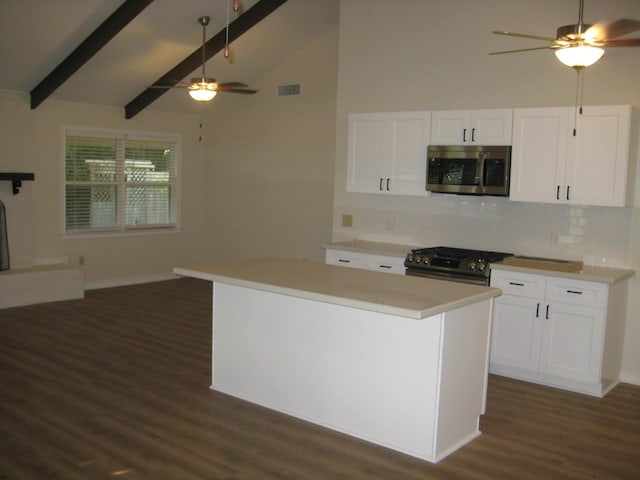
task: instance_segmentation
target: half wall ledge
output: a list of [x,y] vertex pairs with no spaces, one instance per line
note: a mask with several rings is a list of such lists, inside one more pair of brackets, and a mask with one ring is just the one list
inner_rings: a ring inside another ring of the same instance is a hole
[[19,191],[22,186],[22,181],[32,181],[35,179],[35,175],[32,173],[26,173],[4,172],[0,172],[0,181],[12,181],[12,190],[14,195],[19,193]]

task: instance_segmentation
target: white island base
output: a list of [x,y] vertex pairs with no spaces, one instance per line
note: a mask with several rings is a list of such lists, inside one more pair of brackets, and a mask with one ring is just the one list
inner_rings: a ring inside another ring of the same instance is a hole
[[[420,458],[432,462],[437,462],[479,435],[479,417],[485,410],[490,322],[492,302],[489,298],[420,319],[374,311],[216,281],[214,287],[212,389]],[[369,275],[389,275],[384,273],[364,272]]]

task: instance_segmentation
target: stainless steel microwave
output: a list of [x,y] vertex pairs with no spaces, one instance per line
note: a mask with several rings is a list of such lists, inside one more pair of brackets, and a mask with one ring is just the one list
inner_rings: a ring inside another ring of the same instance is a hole
[[426,190],[431,192],[461,194],[466,195],[480,195],[509,196],[509,190],[511,155],[511,146],[435,146],[428,146],[427,157],[426,180]]

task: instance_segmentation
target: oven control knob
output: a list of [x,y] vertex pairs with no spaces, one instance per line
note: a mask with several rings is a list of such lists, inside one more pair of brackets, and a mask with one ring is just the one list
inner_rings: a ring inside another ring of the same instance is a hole
[[414,256],[413,254],[409,254],[407,257],[407,261],[409,262],[413,262],[414,260]]
[[421,263],[422,257],[420,255],[416,255],[414,261],[417,263]]
[[487,265],[486,261],[482,260],[479,260],[478,263],[478,267],[477,265],[478,270],[482,272],[486,270],[487,266]]
[[426,255],[423,258],[423,263],[425,264],[429,264],[430,262],[430,257]]
[[477,266],[476,262],[472,260],[468,264],[469,269],[473,271],[475,271],[477,267]]

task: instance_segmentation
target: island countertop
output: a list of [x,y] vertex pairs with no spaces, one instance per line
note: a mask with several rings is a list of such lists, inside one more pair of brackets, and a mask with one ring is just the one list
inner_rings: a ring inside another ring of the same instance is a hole
[[417,319],[421,319],[500,295],[501,291],[495,288],[448,281],[348,268],[307,261],[274,257],[214,263],[174,268],[174,274],[240,286],[312,300]]

